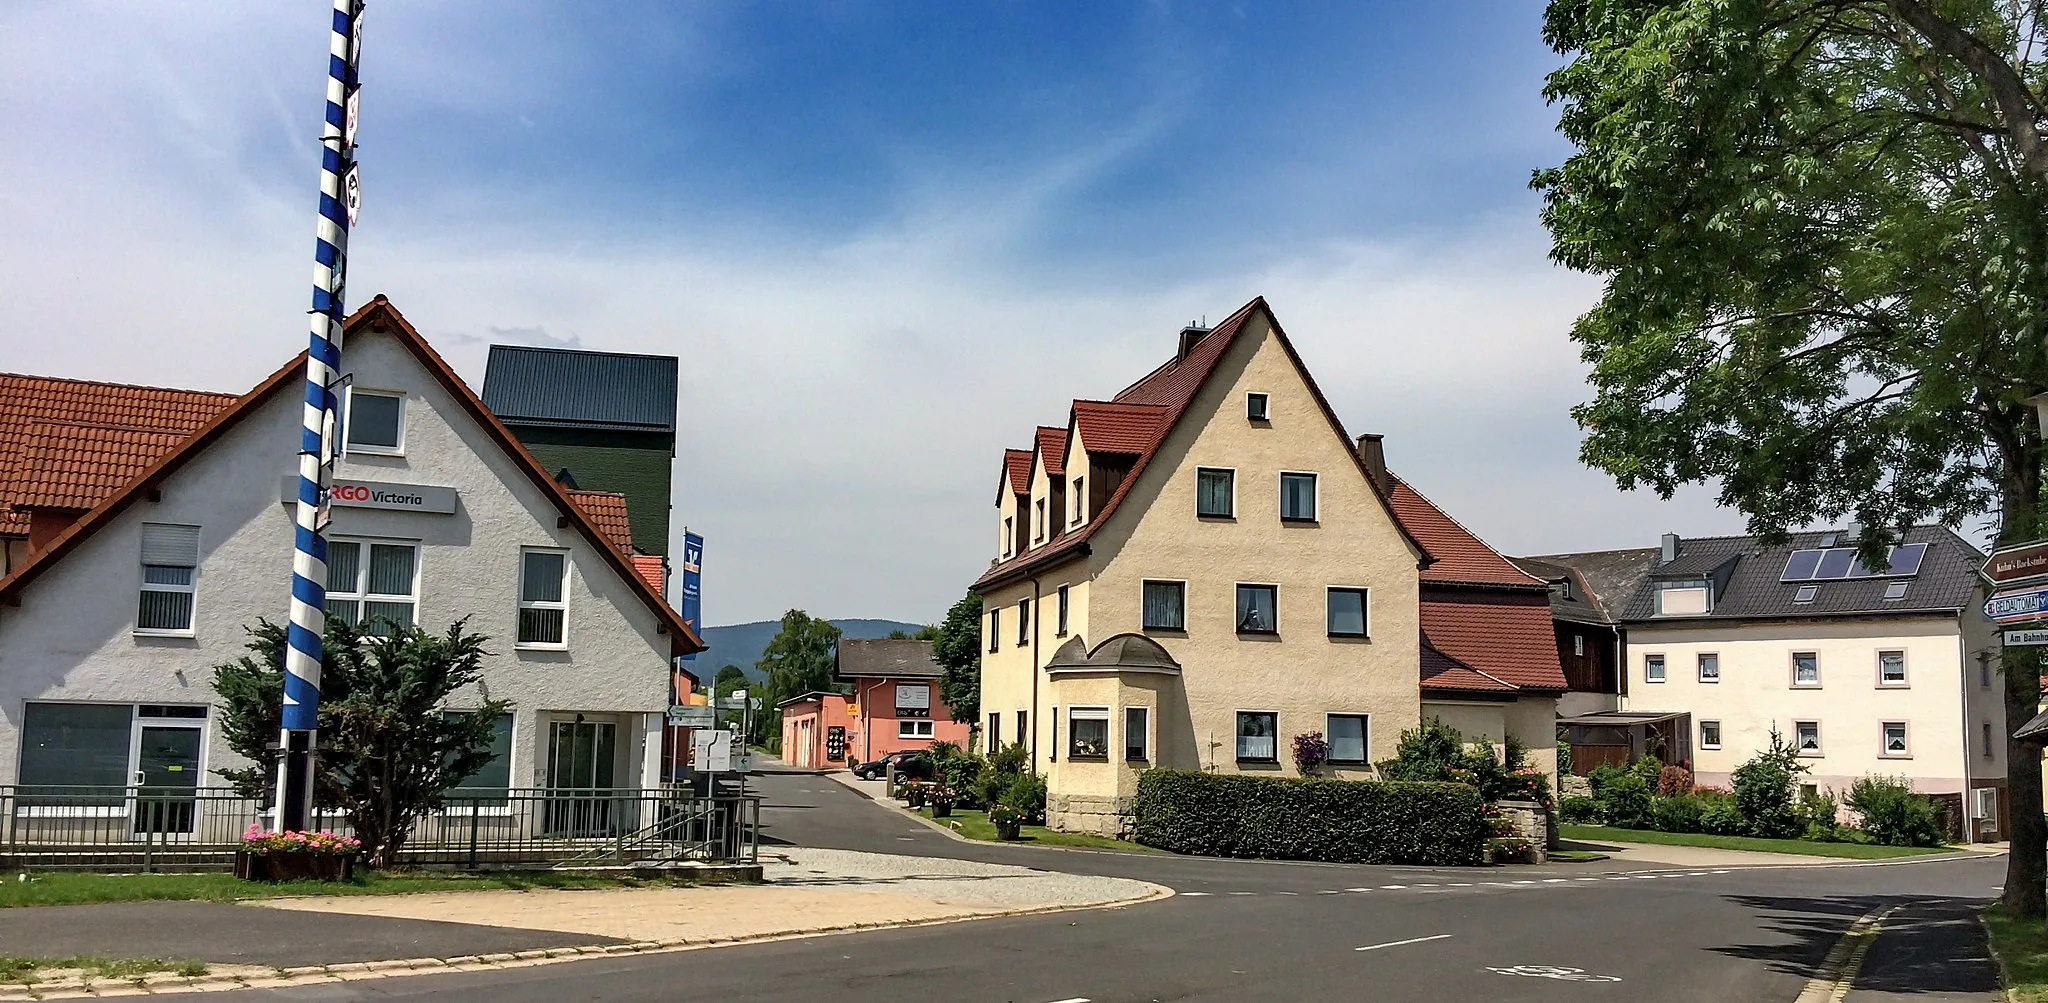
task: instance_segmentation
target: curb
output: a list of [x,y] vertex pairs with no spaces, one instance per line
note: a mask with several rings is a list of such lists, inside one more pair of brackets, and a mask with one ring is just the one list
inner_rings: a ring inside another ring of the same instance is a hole
[[668,940],[539,949],[517,952],[437,958],[432,957],[278,968],[275,976],[233,975],[152,975],[130,980],[70,980],[0,987],[0,1003],[44,1000],[266,989],[422,975],[533,967],[604,957],[639,956],[794,940],[833,935],[943,925],[981,920],[1127,907],[1174,896],[1174,890],[1145,881],[1151,890],[1141,896],[1084,905],[1058,905],[921,920],[848,924],[746,937]]
[[2000,980],[2000,997],[2010,1003],[2019,1003],[2020,997],[2013,983],[2012,973],[2005,957],[1997,948],[1996,941],[1985,918],[1983,908],[1973,912],[1980,930],[1984,934],[1987,953],[1993,961]]

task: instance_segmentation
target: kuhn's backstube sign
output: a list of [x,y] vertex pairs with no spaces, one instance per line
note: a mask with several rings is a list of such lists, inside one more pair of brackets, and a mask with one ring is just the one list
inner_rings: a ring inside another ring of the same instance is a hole
[[[329,505],[336,507],[352,507],[439,514],[455,513],[458,496],[456,489],[447,487],[360,481],[336,479],[329,486]],[[296,502],[299,480],[295,477],[285,477],[280,482],[281,501],[287,504]]]
[[1993,553],[1982,569],[1983,576],[1995,585],[2002,586],[2039,579],[2048,579],[2048,541],[2035,541],[2001,548]]

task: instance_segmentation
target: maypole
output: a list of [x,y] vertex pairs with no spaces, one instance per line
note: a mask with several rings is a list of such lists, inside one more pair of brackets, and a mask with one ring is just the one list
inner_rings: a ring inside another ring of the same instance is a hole
[[304,830],[310,821],[325,616],[326,542],[325,538],[326,490],[340,425],[335,387],[340,375],[347,243],[357,204],[354,140],[362,0],[334,0],[327,84],[321,184],[300,447],[292,587],[284,679],[275,829]]

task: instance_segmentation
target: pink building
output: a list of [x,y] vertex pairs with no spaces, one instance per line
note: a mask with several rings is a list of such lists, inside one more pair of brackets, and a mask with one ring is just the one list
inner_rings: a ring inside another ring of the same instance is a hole
[[850,757],[866,762],[897,750],[925,748],[939,739],[967,746],[970,725],[954,722],[938,688],[943,669],[933,660],[929,641],[880,639],[843,639],[838,643],[835,676],[851,693],[809,693],[782,703],[782,760],[794,766],[819,768],[844,767]]

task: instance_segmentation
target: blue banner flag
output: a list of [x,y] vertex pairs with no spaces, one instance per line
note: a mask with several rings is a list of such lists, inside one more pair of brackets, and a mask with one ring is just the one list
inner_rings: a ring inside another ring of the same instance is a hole
[[[693,533],[686,532],[684,538],[681,578],[682,584],[679,611],[684,621],[701,636],[701,570],[704,541],[702,537]],[[695,661],[695,653],[683,655],[684,662]]]

